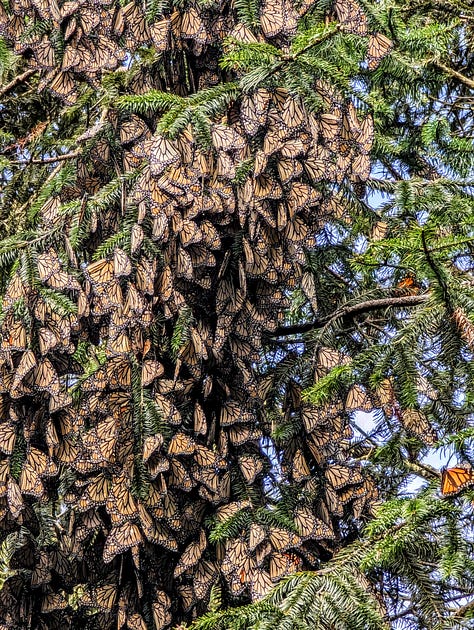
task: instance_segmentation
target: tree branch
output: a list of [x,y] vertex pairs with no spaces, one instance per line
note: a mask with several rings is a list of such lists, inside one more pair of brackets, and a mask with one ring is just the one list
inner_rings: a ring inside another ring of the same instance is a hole
[[11,90],[24,81],[37,72],[37,69],[30,69],[16,77],[10,82],[0,89],[0,98],[4,96]]
[[433,65],[452,77],[457,79],[464,84],[470,88],[474,89],[474,80],[471,79],[462,74],[439,61],[434,61],[433,59],[432,63]]
[[19,161],[14,163],[24,165],[33,164],[46,164],[64,161],[69,159],[73,159],[79,156],[80,152],[78,150],[73,152],[65,154],[43,158],[36,158],[29,160]]
[[332,321],[339,318],[353,316],[382,308],[411,306],[416,306],[425,302],[430,298],[427,293],[422,295],[414,295],[382,298],[378,299],[370,300],[353,305],[348,305],[340,308],[330,315],[304,324],[299,324],[291,326],[283,326],[276,329],[271,335],[272,338],[304,333],[316,329],[322,328]]
[[441,473],[437,470],[428,465],[424,464],[420,462],[411,462],[407,460],[403,460],[407,469],[420,476],[428,480],[439,479],[441,478]]

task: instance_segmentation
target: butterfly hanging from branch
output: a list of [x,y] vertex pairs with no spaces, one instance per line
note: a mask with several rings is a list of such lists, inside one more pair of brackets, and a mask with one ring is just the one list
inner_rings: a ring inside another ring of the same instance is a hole
[[474,486],[474,471],[470,465],[462,465],[451,468],[446,468],[442,471],[441,482],[441,495],[446,496],[453,495],[458,493],[463,489],[467,487]]

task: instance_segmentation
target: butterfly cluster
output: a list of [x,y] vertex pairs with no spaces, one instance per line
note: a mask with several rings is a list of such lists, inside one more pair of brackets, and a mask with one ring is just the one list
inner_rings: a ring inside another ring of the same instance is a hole
[[[31,244],[29,277],[13,267],[3,298],[0,332],[0,507],[2,539],[11,535],[17,546],[13,564],[23,569],[9,578],[0,593],[0,612],[8,628],[27,618],[42,628],[63,627],[82,611],[101,628],[146,628],[145,619],[158,630],[179,619],[201,613],[214,583],[220,583],[230,598],[260,599],[281,577],[316,564],[322,552],[329,554],[342,538],[345,519],[360,519],[377,497],[371,482],[346,454],[351,434],[347,414],[378,404],[356,385],[341,399],[322,409],[302,402],[298,382],[278,383],[272,371],[260,374],[269,336],[283,323],[291,292],[300,285],[315,312],[318,300],[310,276],[304,273],[305,251],[315,247],[317,231],[330,220],[345,215],[342,185],[351,186],[368,178],[374,121],[328,83],[318,78],[310,88],[324,105],[318,113],[308,110],[301,97],[274,83],[239,93],[222,111],[209,113],[205,122],[208,143],[190,121],[175,135],[158,132],[159,115],[125,114],[112,106],[79,137],[75,179],[46,200],[38,212],[38,229],[52,234]],[[244,26],[231,4],[188,4],[151,18],[139,2],[16,0],[0,10],[0,32],[40,75],[39,89],[48,89],[66,104],[75,103],[81,84],[97,85],[104,73],[114,71],[134,50],[147,45],[173,61],[160,73],[138,71],[128,88],[137,95],[155,87],[179,94],[208,88],[226,80],[218,66],[219,51],[226,36],[242,44],[267,41],[286,47],[296,31],[297,21],[313,5],[276,0],[261,2],[258,28]],[[276,522],[266,487],[278,458],[281,476],[301,489],[291,521]],[[272,456],[263,446],[271,434],[265,408],[266,397],[280,388],[281,415],[300,429]],[[337,0],[329,15],[343,32],[370,37],[364,14],[354,1]],[[321,375],[345,360],[337,352],[321,347],[316,362]],[[368,53],[373,68],[391,45],[379,37]],[[210,539],[210,515],[216,527],[229,527],[229,534],[217,544]],[[193,56],[195,69],[185,87],[183,59]],[[71,246],[72,234],[81,234],[81,249]],[[112,187],[119,173],[119,195]]]

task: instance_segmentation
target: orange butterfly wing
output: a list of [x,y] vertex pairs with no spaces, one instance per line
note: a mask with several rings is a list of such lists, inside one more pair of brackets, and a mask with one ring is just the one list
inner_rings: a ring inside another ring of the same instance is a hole
[[446,468],[442,471],[441,488],[441,494],[446,495],[455,494],[468,485],[474,485],[474,474],[472,469],[460,467]]

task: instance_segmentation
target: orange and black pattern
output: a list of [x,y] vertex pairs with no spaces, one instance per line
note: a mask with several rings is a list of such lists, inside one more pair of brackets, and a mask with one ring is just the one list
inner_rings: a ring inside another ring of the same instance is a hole
[[[190,121],[175,136],[156,131],[162,113],[128,114],[111,106],[78,140],[77,178],[50,197],[39,210],[38,229],[62,228],[32,246],[35,283],[13,268],[3,299],[0,338],[0,511],[2,540],[17,541],[10,574],[0,592],[1,628],[63,628],[86,620],[89,628],[160,629],[203,612],[213,584],[220,582],[229,601],[261,598],[282,576],[313,566],[339,544],[343,519],[360,519],[377,497],[370,480],[344,455],[352,435],[347,414],[390,403],[356,386],[322,409],[301,402],[301,386],[294,380],[282,384],[259,372],[265,336],[282,324],[290,290],[300,285],[314,304],[311,281],[303,275],[306,250],[315,247],[315,235],[331,218],[344,216],[345,204],[340,189],[368,178],[374,121],[324,80],[316,80],[310,88],[324,106],[318,114],[308,110],[301,98],[275,83],[231,95],[224,112],[210,113],[207,146]],[[298,22],[314,6],[312,2],[294,5],[287,0],[266,0],[260,3],[259,24],[251,28],[240,22],[232,3],[164,4],[162,13],[149,11],[137,0],[124,5],[114,0],[11,0],[6,10],[0,4],[0,32],[38,76],[38,91],[50,91],[66,106],[77,104],[84,87],[99,88],[102,77],[129,63],[135,52],[147,46],[170,61],[161,72],[137,71],[127,90],[138,95],[153,89],[184,96],[224,83],[228,79],[217,63],[226,37],[242,43],[267,42],[285,48],[295,35]],[[327,16],[344,33],[369,39],[369,66],[374,69],[392,45],[384,36],[370,34],[363,11],[354,0],[337,0]],[[273,519],[265,486],[278,457],[281,476],[302,489],[290,523],[284,527]],[[282,414],[299,429],[275,456],[264,448],[271,430],[264,414],[265,397],[279,388]],[[348,358],[322,346],[315,355],[315,380]],[[123,177],[122,189],[106,208],[96,200],[117,174]],[[224,543],[209,541],[210,516],[216,525],[235,523]],[[62,315],[48,295],[66,296],[75,305],[74,314]],[[80,252],[71,247],[69,235],[83,230]],[[126,235],[112,243],[127,219]],[[108,250],[97,250],[102,242],[112,242]]]

